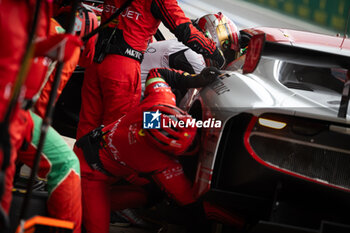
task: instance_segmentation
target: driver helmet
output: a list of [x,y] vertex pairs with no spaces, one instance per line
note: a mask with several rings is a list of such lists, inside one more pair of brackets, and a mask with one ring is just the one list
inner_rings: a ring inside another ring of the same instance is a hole
[[[217,14],[208,14],[200,18],[195,21],[195,25],[203,32],[206,37],[211,38],[215,42],[217,47],[223,52],[226,60],[226,64],[228,64],[238,57],[240,49],[239,42],[240,34],[238,29],[234,22],[232,21],[222,13],[218,12]],[[212,66],[213,61],[206,59],[206,66]]]
[[[186,122],[193,121],[195,120],[192,117],[182,110],[175,106],[163,105],[155,105],[146,111],[159,112],[161,115],[161,122],[164,122],[165,125],[171,127],[161,127],[158,129],[142,129],[146,140],[150,143],[154,145],[159,149],[167,153],[174,155],[180,155],[187,151],[190,147],[195,139],[196,133],[196,128],[195,124],[186,125]],[[185,125],[179,124],[180,121],[184,121]]]

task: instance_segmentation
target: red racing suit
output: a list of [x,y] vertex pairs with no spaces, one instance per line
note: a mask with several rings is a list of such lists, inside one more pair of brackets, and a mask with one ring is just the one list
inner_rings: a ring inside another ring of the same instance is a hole
[[[4,0],[0,2],[0,48],[1,46],[0,55],[0,121],[2,121],[6,112],[9,103],[11,90],[14,84],[19,71],[26,48],[28,38],[29,30],[32,24],[32,17],[34,13],[35,5],[35,1],[20,1]],[[1,202],[1,204],[5,211],[9,210],[12,197],[11,192],[12,188],[12,184],[15,168],[15,161],[17,157],[17,151],[21,146],[24,139],[30,141],[33,124],[29,114],[25,111],[19,109],[17,105],[10,123],[9,130],[11,146],[11,159],[10,164],[6,171],[5,184],[5,190]],[[39,38],[47,36],[49,14],[51,5],[46,1],[44,1],[40,10],[41,16],[37,28],[37,34]],[[25,94],[30,93],[31,85],[27,85]],[[31,64],[37,64],[41,61],[35,60]],[[39,78],[31,80],[33,85]],[[0,155],[1,161],[3,156],[1,150]],[[40,73],[37,77],[44,77]]]
[[171,197],[177,201],[180,205],[186,205],[195,201],[190,181],[185,176],[183,172],[182,167],[176,158],[168,155],[149,143],[140,132],[142,121],[143,111],[155,105],[164,104],[162,105],[176,106],[175,101],[175,97],[170,88],[163,79],[157,78],[161,74],[157,72],[151,72],[148,80],[154,81],[146,87],[146,97],[138,106],[116,121],[101,130],[108,133],[103,136],[103,142],[104,148],[99,150],[99,159],[104,170],[94,170],[87,163],[85,159],[80,157],[80,162],[89,169],[99,174],[97,179],[96,173],[92,180],[90,176],[82,176],[83,200],[83,223],[88,233],[92,232],[107,233],[109,228],[109,216],[111,208],[114,210],[141,207],[136,204],[145,203],[145,194],[140,190],[130,185],[129,190],[116,186],[109,185],[117,179],[136,176],[140,173],[147,174],[151,178]]
[[[155,105],[165,105],[176,106],[175,100],[175,96],[172,92],[170,87],[163,81],[158,79],[146,87],[146,91],[147,97],[143,100],[139,106],[129,112],[117,121],[105,127],[102,131],[108,132],[105,136],[104,142],[107,147],[100,152],[100,159],[105,169],[110,173],[118,177],[123,176],[127,173],[131,174],[136,173],[151,174],[152,178],[167,192],[169,196],[176,200],[179,204],[184,205],[191,203],[195,201],[194,197],[191,192],[191,185],[183,173],[182,167],[174,156],[170,156],[160,150],[153,145],[146,141],[145,136],[140,133],[139,129],[134,122],[142,122],[143,111],[148,109]],[[151,80],[155,77],[149,76],[148,80]]]
[[[176,0],[134,0],[128,8],[113,22],[109,26],[118,28],[115,42],[118,46],[113,53],[106,56],[100,65],[95,63],[88,68],[85,73],[85,77],[82,89],[82,104],[79,123],[77,131],[77,139],[94,129],[102,124],[107,125],[123,115],[139,103],[141,93],[140,66],[140,62],[149,42],[156,31],[161,21],[182,43],[188,46],[193,50],[215,60],[219,60],[223,57],[213,41],[207,38],[193,26],[189,18],[185,16],[182,10],[178,5]],[[114,13],[125,1],[113,0],[106,0],[104,3],[104,10],[102,16],[102,22]]]
[[[1,0],[0,5],[0,70],[0,110],[1,122],[8,105],[10,89],[14,83],[22,62],[26,47],[29,31],[32,27],[32,22],[36,1],[32,0],[22,0],[18,1],[8,0]],[[50,171],[47,172],[50,185],[49,190],[48,211],[52,216],[63,219],[75,222],[75,232],[79,233],[81,220],[80,189],[80,182],[78,162],[74,154],[70,151],[69,155],[63,154],[59,155],[61,162],[63,157],[67,156],[64,163],[57,163],[52,157],[57,155],[46,155],[40,166],[41,170]],[[11,162],[6,171],[5,184],[5,190],[1,202],[2,207],[8,212],[12,197],[11,193],[15,167],[15,161],[17,158],[17,153],[24,141],[31,142],[33,133],[33,121],[29,111],[22,109],[17,106],[9,125],[9,129],[11,145]],[[30,68],[22,91],[24,99],[31,99],[39,89],[45,76],[47,70],[48,58],[40,57],[29,60]],[[51,15],[51,1],[42,1],[37,31],[35,37],[42,46],[45,42],[50,42],[50,38],[47,38],[49,30],[49,22]],[[29,165],[33,159],[34,152],[28,157],[19,154],[19,159],[23,161],[27,161]],[[72,207],[72,213],[67,213],[71,210],[66,207]],[[50,145],[57,145],[57,140]],[[64,170],[67,173],[56,173]],[[43,147],[48,147],[46,143]]]

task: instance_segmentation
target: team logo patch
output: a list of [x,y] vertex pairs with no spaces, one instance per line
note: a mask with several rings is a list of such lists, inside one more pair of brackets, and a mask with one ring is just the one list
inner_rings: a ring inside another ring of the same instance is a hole
[[161,112],[160,114],[158,109],[156,112],[152,111],[147,111],[143,112],[143,128],[146,129],[160,129],[161,127]]

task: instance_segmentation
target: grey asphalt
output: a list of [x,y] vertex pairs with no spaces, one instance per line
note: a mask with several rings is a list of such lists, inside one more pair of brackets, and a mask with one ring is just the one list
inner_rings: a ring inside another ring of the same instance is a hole
[[193,17],[195,18],[208,13],[215,13],[220,11],[226,15],[238,25],[238,27],[243,28],[260,26],[269,27],[275,27],[292,29],[308,31],[329,34],[334,35],[335,32],[322,28],[298,19],[277,12],[242,0],[217,0],[214,2],[211,0],[179,0],[179,4],[182,8],[188,17]]

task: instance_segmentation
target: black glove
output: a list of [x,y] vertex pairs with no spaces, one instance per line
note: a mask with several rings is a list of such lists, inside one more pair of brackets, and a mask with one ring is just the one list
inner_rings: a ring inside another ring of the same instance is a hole
[[188,88],[196,88],[203,87],[211,83],[217,79],[218,75],[222,74],[221,73],[217,68],[213,67],[207,67],[202,70],[200,74],[195,75],[195,74],[190,75],[190,74],[185,72],[183,73],[172,71],[168,69],[159,68],[157,72],[161,73],[162,78],[166,81],[171,88],[180,90],[182,92],[186,92]]
[[217,80],[217,77],[222,73],[215,67],[207,67],[203,69],[200,74],[193,78],[195,80],[193,80],[197,85],[197,87],[203,87]]
[[214,64],[216,68],[220,69],[224,67],[226,61],[223,53],[219,48],[216,48],[216,50],[214,52],[209,58],[214,61]]

